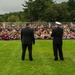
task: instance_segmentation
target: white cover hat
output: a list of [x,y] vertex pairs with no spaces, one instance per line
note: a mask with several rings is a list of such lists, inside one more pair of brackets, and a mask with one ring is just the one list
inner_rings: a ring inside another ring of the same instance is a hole
[[60,22],[56,21],[55,24],[60,25],[62,25]]

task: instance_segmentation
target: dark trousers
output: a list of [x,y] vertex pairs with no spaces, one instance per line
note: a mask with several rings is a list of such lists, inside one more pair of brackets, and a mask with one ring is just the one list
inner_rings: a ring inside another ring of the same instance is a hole
[[25,58],[26,49],[28,46],[29,58],[31,61],[32,59],[32,44],[22,44],[22,60],[26,59]]
[[58,59],[58,52],[59,54],[60,59],[63,59],[63,55],[62,48],[62,44],[54,44],[53,42],[53,47],[55,59]]

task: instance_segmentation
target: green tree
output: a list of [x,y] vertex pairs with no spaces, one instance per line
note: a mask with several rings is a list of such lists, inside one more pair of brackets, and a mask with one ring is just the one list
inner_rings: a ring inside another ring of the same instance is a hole
[[74,22],[75,22],[75,10],[72,10],[70,14],[70,20]]
[[50,3],[54,3],[53,2],[52,0],[36,0],[34,1],[32,0],[27,1],[29,2],[25,1],[25,4],[23,4],[24,8],[23,7],[24,13],[27,13],[27,17],[31,20],[29,21],[34,21],[43,20],[43,19],[45,12],[46,8],[47,10],[48,5],[46,4]]
[[75,0],[69,0],[68,3],[68,10],[71,11],[71,10],[75,10]]
[[7,20],[9,22],[19,22],[20,21],[19,17],[12,15],[8,17]]
[[3,22],[4,20],[1,16],[0,18],[0,22]]
[[28,0],[30,1],[25,1],[25,4],[22,4],[24,8],[23,7],[24,13],[23,15],[25,15],[23,16],[27,18],[26,21],[32,21],[33,20],[33,16],[32,12],[33,4],[34,1],[32,0]]
[[67,3],[64,2],[60,4],[56,4],[54,7],[57,12],[57,15],[56,20],[61,21],[68,21],[69,15],[70,15],[67,9],[68,7]]
[[70,14],[70,18],[69,16],[70,21],[75,21],[75,0],[69,0],[68,3],[68,10]]
[[49,22],[51,21],[53,21],[51,22],[56,21],[56,16],[57,18],[58,12],[55,10],[54,5],[55,4],[49,4],[49,5],[46,10],[44,16],[44,20]]

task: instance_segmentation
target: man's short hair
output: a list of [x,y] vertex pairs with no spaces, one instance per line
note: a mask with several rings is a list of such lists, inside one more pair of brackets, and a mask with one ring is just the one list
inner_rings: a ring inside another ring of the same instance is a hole
[[26,23],[26,26],[29,26],[30,24],[31,23]]

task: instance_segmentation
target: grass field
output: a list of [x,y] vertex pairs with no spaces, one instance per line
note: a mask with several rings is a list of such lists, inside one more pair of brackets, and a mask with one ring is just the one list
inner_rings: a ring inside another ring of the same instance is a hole
[[37,40],[35,45],[33,47],[33,59],[34,59],[33,61],[29,61],[28,54],[28,49],[26,52],[26,59],[25,61],[21,61],[21,42],[19,41],[0,41],[0,75],[75,75],[75,40],[64,40],[63,43],[63,47],[64,59],[65,59],[64,61],[58,60],[59,61],[54,61],[53,51],[52,46],[52,41],[50,40]]

